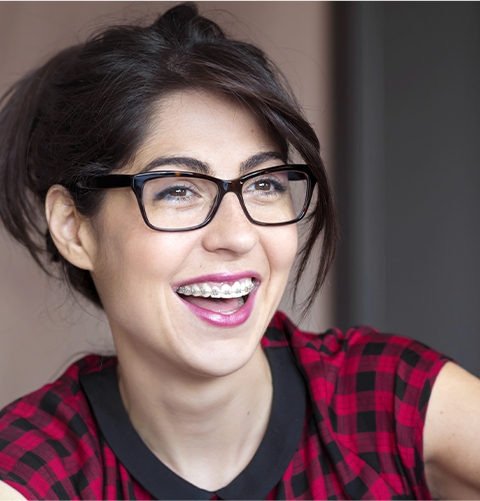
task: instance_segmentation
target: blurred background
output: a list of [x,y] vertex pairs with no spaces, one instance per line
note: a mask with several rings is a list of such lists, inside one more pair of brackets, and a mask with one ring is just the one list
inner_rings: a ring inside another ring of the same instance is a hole
[[[337,261],[311,314],[300,323],[303,328],[318,332],[334,324],[344,329],[352,325],[370,324],[386,332],[410,336],[448,354],[473,373],[480,377],[480,168],[480,4],[439,2],[205,2],[199,2],[200,11],[216,20],[228,33],[261,46],[284,71],[320,138],[324,158],[336,192],[342,230],[342,238]],[[65,286],[44,277],[26,253],[0,228],[0,406],[58,376],[67,365],[84,353],[112,351],[108,326],[102,314],[69,293]],[[62,48],[85,40],[88,35],[106,25],[140,18],[146,23],[175,3],[169,2],[111,2],[0,2],[0,90],[1,94],[28,70],[40,64]],[[281,308],[298,321],[298,311],[286,296]],[[301,299],[308,294],[308,280],[302,286]]]
[[474,374],[480,375],[480,4],[476,2],[339,2],[334,5],[335,61],[335,175],[343,235],[336,271],[336,323],[342,327],[363,323],[373,325],[384,331],[398,333],[417,339],[449,355]]

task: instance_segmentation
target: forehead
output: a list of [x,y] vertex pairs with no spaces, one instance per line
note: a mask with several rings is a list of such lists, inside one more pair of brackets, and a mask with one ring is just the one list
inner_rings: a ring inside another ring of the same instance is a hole
[[249,158],[264,154],[262,162],[269,163],[274,161],[278,164],[281,154],[280,149],[254,115],[248,108],[226,97],[198,91],[186,91],[173,94],[157,103],[152,114],[146,137],[136,156],[133,169],[138,172],[148,169],[150,165],[161,166],[163,158],[189,158],[207,165],[213,175],[218,175],[220,170],[243,170]]

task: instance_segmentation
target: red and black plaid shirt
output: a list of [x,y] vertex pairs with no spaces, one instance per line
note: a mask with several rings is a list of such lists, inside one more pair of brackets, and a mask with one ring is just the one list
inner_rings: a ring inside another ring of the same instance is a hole
[[72,365],[59,380],[11,404],[0,413],[0,478],[30,499],[385,499],[431,499],[425,480],[422,455],[424,421],[431,388],[438,373],[448,359],[421,344],[406,338],[381,334],[370,328],[351,329],[345,334],[333,329],[320,336],[301,332],[281,313],[276,313],[262,341],[272,369],[274,392],[271,418],[262,444],[248,467],[227,486],[215,492],[202,490],[185,481],[162,464],[147,448],[131,425],[122,404],[115,375],[116,358],[89,356]]

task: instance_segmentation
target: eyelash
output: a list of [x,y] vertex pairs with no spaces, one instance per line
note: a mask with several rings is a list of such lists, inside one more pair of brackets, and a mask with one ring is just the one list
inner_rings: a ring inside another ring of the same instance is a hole
[[264,194],[276,192],[283,193],[288,190],[288,186],[280,182],[277,178],[273,177],[263,178],[251,180],[251,184],[243,188],[247,190],[259,183],[269,183],[273,185],[273,190],[269,189],[270,190],[257,190],[263,192]]
[[[155,198],[158,200],[171,199],[169,200],[182,201],[187,200],[191,198],[195,195],[194,190],[186,186],[179,185],[181,186],[172,186],[165,189],[158,193]],[[172,192],[175,192],[176,190],[183,191],[192,193],[190,194],[192,195],[172,196]]]

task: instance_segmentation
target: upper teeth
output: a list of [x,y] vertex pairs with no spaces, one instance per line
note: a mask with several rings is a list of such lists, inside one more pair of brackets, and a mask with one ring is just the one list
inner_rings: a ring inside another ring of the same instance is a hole
[[206,297],[223,298],[237,298],[248,294],[255,287],[251,278],[247,278],[240,281],[237,281],[231,285],[225,283],[220,285],[209,283],[194,284],[184,285],[178,288],[176,292],[180,294]]

